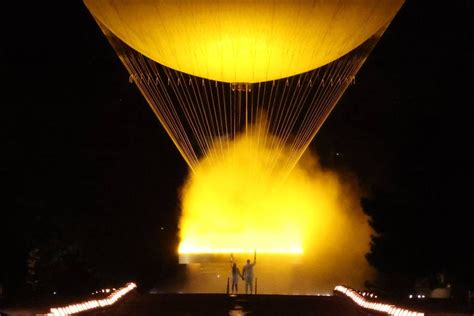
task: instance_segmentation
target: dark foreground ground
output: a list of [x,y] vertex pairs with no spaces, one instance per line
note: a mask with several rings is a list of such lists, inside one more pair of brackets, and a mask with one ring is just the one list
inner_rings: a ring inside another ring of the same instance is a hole
[[350,316],[383,315],[374,313],[367,313],[345,299],[334,296],[295,296],[273,295],[241,295],[234,297],[220,294],[142,294],[133,292],[117,304],[105,309],[82,313],[81,315],[88,316],[111,315],[109,316],[154,315],[226,315],[305,315]]
[[[245,295],[231,296],[223,294],[148,294],[134,290],[112,306],[104,308],[76,314],[80,316],[142,316],[169,315],[173,316],[228,315],[233,316],[250,315],[282,315],[363,316],[378,316],[387,314],[373,312],[362,309],[344,296],[315,296],[269,295]],[[400,302],[396,304],[413,310],[424,311],[426,316],[469,316],[474,315],[474,309],[454,304],[444,300],[425,300],[421,302]],[[41,304],[26,306],[22,308],[0,308],[0,315],[17,316],[44,316],[49,310],[49,306],[63,306],[73,302],[73,301],[62,304],[45,302]]]

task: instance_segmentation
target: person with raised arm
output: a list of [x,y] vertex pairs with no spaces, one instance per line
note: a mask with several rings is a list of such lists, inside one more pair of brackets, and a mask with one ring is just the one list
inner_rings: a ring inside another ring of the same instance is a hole
[[247,263],[243,268],[243,277],[245,281],[245,293],[248,294],[252,294],[253,292],[253,282],[254,276],[253,269],[256,264],[256,249],[254,252],[254,259],[253,263],[250,263],[250,259],[247,259]]

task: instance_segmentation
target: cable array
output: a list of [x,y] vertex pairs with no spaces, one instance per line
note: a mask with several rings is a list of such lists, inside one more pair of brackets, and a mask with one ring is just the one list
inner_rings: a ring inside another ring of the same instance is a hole
[[112,34],[104,30],[109,40],[130,74],[130,79],[136,84],[176,146],[192,170],[195,171],[204,156],[214,163],[226,157],[231,143],[241,135],[247,134],[257,139],[256,146],[266,149],[263,156],[254,157],[256,161],[263,164],[272,173],[277,166],[284,166],[284,173],[289,173],[301,157],[349,85],[354,83],[356,74],[376,43],[380,34],[374,36],[348,54],[320,68],[288,78],[272,81],[251,84],[243,83],[228,83],[205,79],[171,69],[156,62],[139,53],[122,42]]

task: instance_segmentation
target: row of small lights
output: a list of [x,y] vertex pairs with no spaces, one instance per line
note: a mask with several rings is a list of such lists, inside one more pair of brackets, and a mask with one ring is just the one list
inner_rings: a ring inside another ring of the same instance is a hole
[[410,299],[414,298],[423,299],[427,297],[424,295],[419,295],[421,294],[416,295],[410,294],[409,296],[409,300]]
[[[75,304],[67,305],[69,306],[51,308],[49,313],[46,315],[51,316],[63,316],[70,315],[81,312],[93,309],[100,307],[104,307],[112,305],[116,302],[122,297],[132,290],[137,287],[135,283],[131,282],[126,284],[125,286],[119,289],[112,292],[108,297],[104,299],[95,300],[91,300],[84,302]],[[105,289],[98,291],[92,294],[105,293],[109,293],[111,289]]]
[[376,295],[372,293],[367,292],[363,292],[362,295],[362,296],[367,297],[373,298],[377,298],[377,295]]
[[114,288],[110,289],[106,288],[108,289],[104,289],[98,290],[97,291],[90,293],[93,295],[97,294],[106,293],[106,294],[111,292],[112,291],[116,291],[116,289]]
[[335,290],[345,295],[350,298],[358,305],[364,308],[386,313],[390,315],[397,316],[424,316],[424,313],[420,312],[413,311],[397,307],[394,305],[367,301],[365,298],[354,290],[348,288],[343,286],[336,286]]

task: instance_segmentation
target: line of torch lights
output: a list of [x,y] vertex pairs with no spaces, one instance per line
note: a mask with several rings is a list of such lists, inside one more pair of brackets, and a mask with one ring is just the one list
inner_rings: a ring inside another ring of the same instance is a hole
[[424,316],[424,313],[405,309],[389,304],[367,301],[365,297],[377,298],[377,296],[363,295],[360,294],[356,291],[346,287],[340,285],[335,287],[335,291],[339,292],[345,295],[355,302],[358,305],[366,309],[387,313],[388,315],[399,316]]
[[[111,293],[107,298],[95,300],[91,300],[83,302],[60,307],[51,308],[49,313],[46,315],[51,316],[59,316],[72,315],[81,312],[101,307],[104,307],[112,305],[125,295],[138,286],[134,283],[130,282],[123,287],[116,290]],[[103,293],[109,293],[111,289],[102,290]]]

